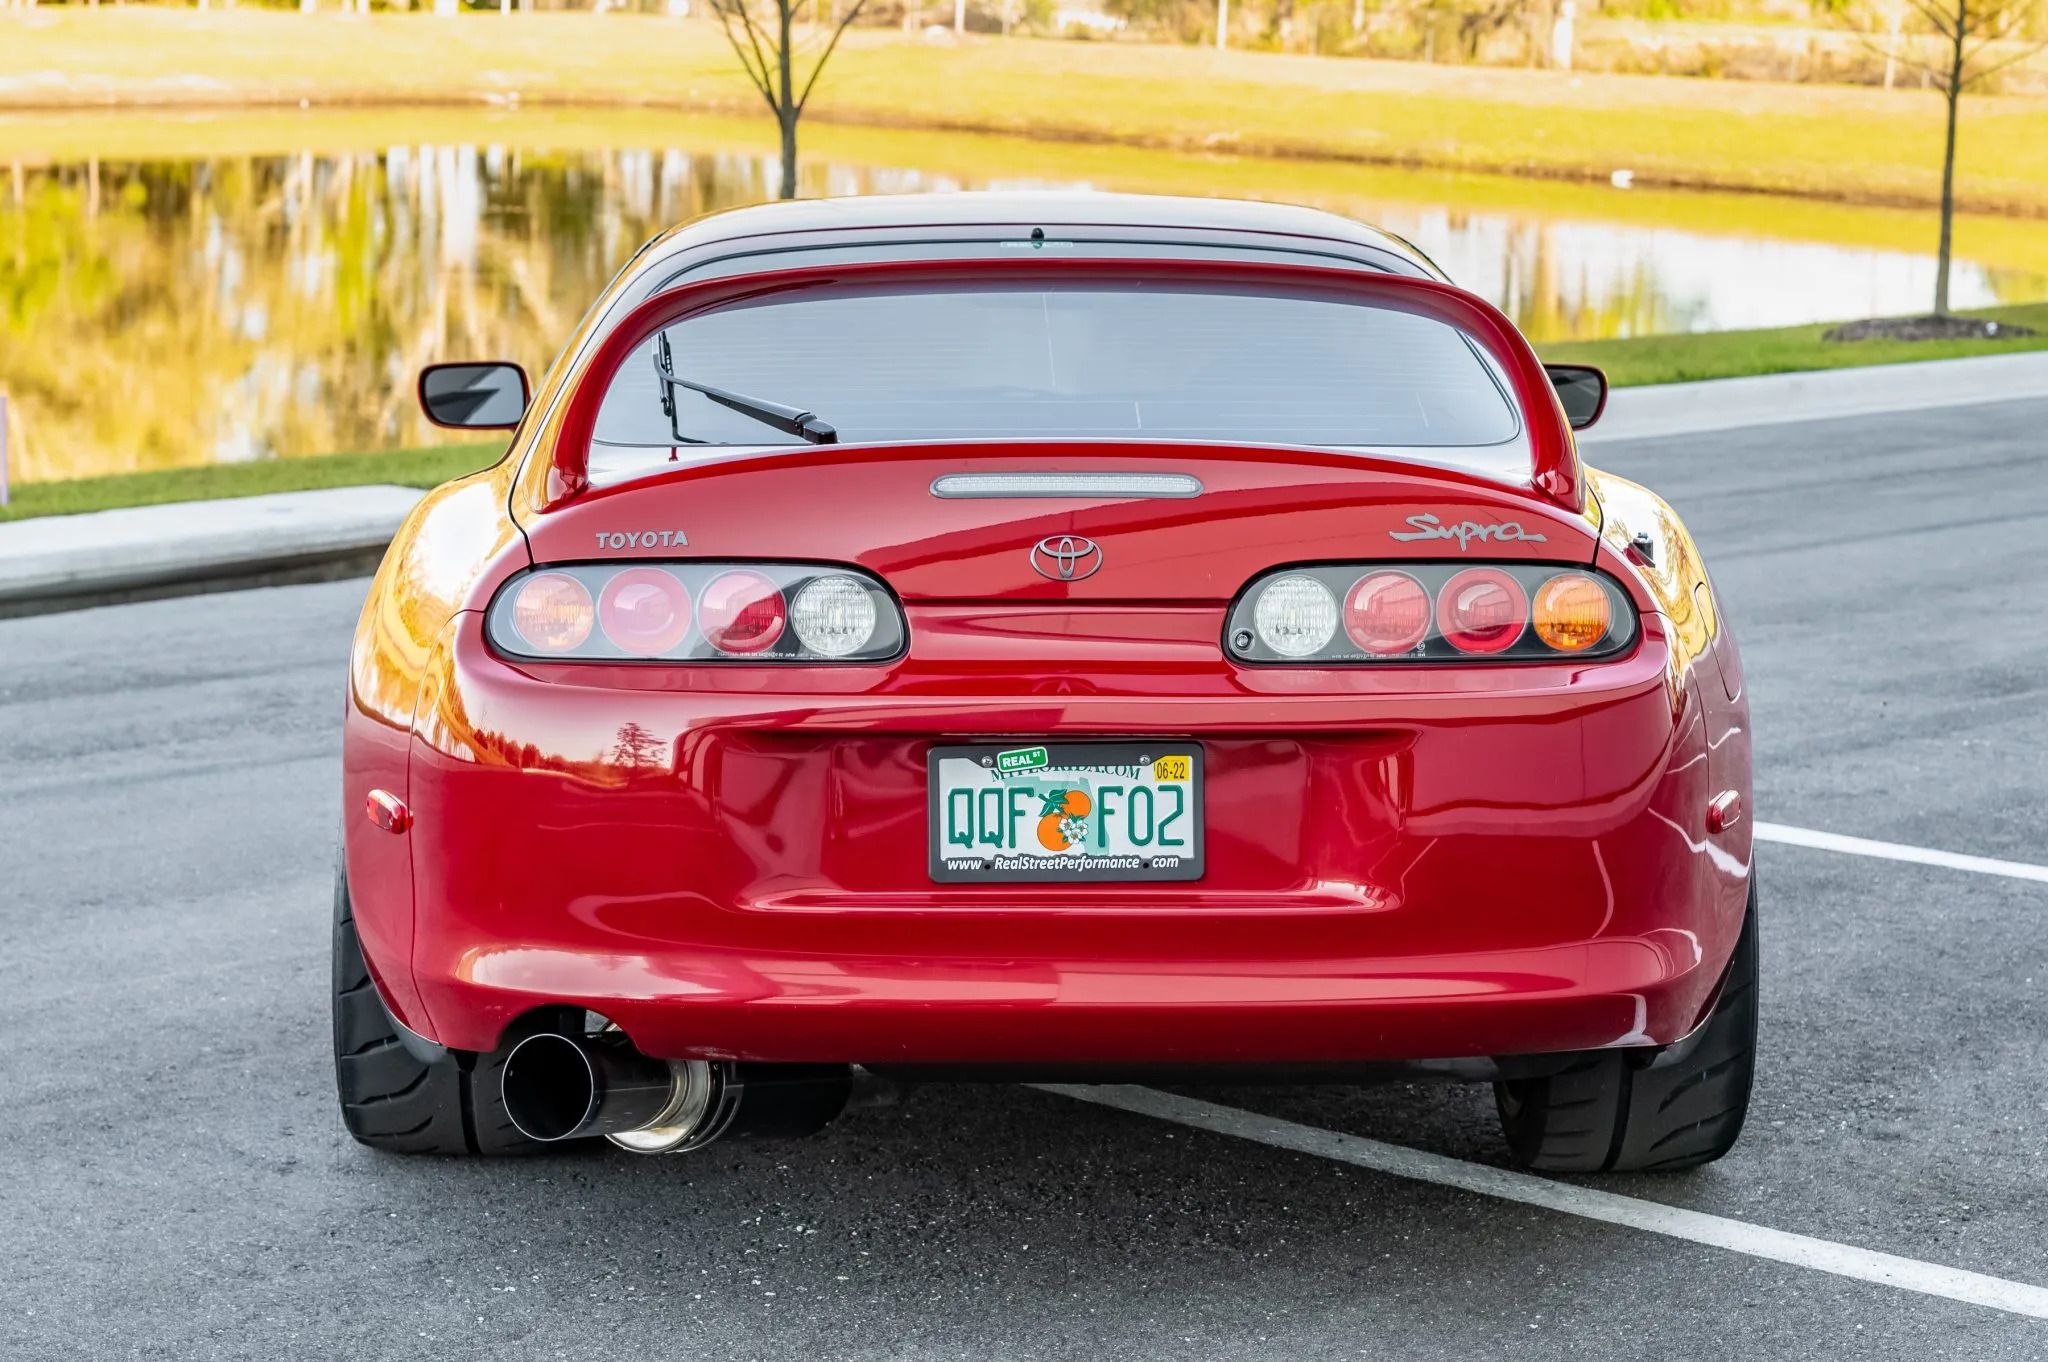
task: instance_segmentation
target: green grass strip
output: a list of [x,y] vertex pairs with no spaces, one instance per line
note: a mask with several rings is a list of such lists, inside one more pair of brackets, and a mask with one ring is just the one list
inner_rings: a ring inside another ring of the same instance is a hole
[[467,444],[188,467],[14,486],[9,506],[0,509],[0,521],[179,502],[244,497],[269,493],[379,484],[392,484],[428,488],[492,464],[503,451],[498,444]]
[[1615,386],[1633,386],[1967,357],[2048,349],[2048,303],[1977,310],[1965,314],[2033,328],[2035,336],[1995,340],[1825,342],[1821,337],[1833,323],[1766,329],[1543,344],[1538,350],[1546,360],[1601,365]]

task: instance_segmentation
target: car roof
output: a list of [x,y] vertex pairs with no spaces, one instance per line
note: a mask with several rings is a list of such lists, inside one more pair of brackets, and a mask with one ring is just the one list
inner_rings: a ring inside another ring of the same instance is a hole
[[1443,278],[1441,271],[1411,244],[1392,234],[1338,214],[1290,205],[1230,199],[1071,191],[1004,191],[881,195],[774,202],[712,213],[672,229],[648,244],[646,263],[672,261],[763,238],[837,240],[873,235],[904,242],[926,231],[997,238],[1039,227],[1052,231],[1096,227],[1121,234],[1159,232],[1185,244],[1229,245],[1255,239],[1342,248],[1434,278]]

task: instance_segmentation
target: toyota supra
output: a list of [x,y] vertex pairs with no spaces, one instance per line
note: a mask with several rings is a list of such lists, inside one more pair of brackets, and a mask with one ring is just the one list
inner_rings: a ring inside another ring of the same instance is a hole
[[1598,369],[1542,363],[1511,320],[1399,238],[1331,214],[1275,205],[1115,195],[967,194],[785,203],[710,215],[649,242],[602,293],[536,386],[509,361],[439,362],[418,377],[427,416],[454,429],[512,431],[503,461],[427,494],[394,539],[359,618],[345,700],[343,845],[333,920],[334,1051],[343,1119],[355,1139],[392,1152],[507,1154],[597,1137],[634,1152],[690,1151],[724,1136],[808,1133],[851,1106],[927,1081],[1358,1082],[1421,1076],[1492,1084],[1509,1161],[1553,1171],[1681,1170],[1726,1154],[1744,1125],[1756,1045],[1758,956],[1747,697],[1731,627],[1687,529],[1656,493],[1583,463],[1574,433],[1599,419],[1608,388]]

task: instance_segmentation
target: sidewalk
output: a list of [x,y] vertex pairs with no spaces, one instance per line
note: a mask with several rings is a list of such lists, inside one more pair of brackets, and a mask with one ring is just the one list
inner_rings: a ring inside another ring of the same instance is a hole
[[[0,617],[169,595],[368,574],[422,492],[396,486],[366,486],[138,508],[0,523]],[[1705,433],[1750,426],[2048,397],[2048,352],[1619,389],[1599,425],[1580,438],[1596,460],[1602,443]]]
[[0,523],[0,617],[251,585],[338,578],[372,572],[390,539],[423,492],[394,486],[366,486],[144,507]]
[[1741,427],[1880,414],[2032,398],[2048,398],[2048,350],[2017,354],[1772,375],[1617,389],[1599,424],[1579,437],[1582,447],[1623,440],[1707,433]]

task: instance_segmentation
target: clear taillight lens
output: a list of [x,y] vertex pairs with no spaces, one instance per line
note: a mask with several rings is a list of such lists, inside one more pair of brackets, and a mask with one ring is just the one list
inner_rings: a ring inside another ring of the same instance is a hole
[[876,662],[894,659],[904,651],[908,630],[901,606],[879,580],[851,569],[792,564],[643,563],[581,564],[538,569],[513,578],[499,591],[488,610],[485,628],[494,649],[506,655],[537,660],[762,663]]
[[1226,650],[1241,661],[1299,665],[1373,663],[1526,661],[1611,657],[1628,650],[1638,635],[1637,613],[1621,585],[1602,573],[1553,565],[1428,563],[1348,564],[1285,569],[1255,580],[1232,606],[1226,626]]
[[814,578],[795,594],[791,611],[791,623],[800,641],[808,650],[824,657],[841,658],[862,649],[873,635],[879,618],[875,597],[856,579],[841,575]]
[[1338,615],[1336,598],[1329,586],[1311,575],[1291,574],[1270,582],[1259,594],[1254,610],[1254,625],[1260,643],[1274,653],[1286,658],[1302,658],[1312,656],[1326,647],[1335,635]]

